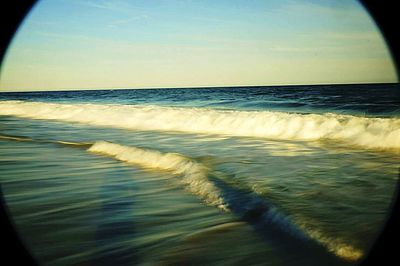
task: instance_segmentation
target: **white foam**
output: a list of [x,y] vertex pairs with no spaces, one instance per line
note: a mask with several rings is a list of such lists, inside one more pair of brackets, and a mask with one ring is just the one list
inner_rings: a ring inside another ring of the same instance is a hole
[[346,243],[342,239],[329,236],[316,228],[315,227],[303,222],[298,222],[297,225],[312,239],[318,242],[325,247],[328,251],[345,260],[350,261],[357,261],[361,259],[364,255],[363,251],[358,248]]
[[325,114],[300,114],[264,111],[236,111],[214,110],[195,108],[175,108],[171,107],[92,104],[64,104],[18,101],[1,101],[0,106],[0,115],[11,115],[20,117],[75,122],[99,126],[121,128],[135,130],[178,131],[184,132],[217,134],[239,136],[259,137],[273,139],[300,140],[310,141],[324,139],[341,141],[351,145],[368,148],[400,150],[400,118],[372,118],[343,115],[329,113]]
[[119,160],[146,168],[164,170],[170,171],[174,174],[182,177],[180,180],[189,191],[194,194],[199,196],[209,205],[215,206],[225,211],[228,211],[228,207],[223,200],[220,192],[214,184],[208,180],[207,175],[209,171],[205,166],[179,154],[173,153],[162,153],[158,151],[125,146],[104,141],[97,141],[87,150],[94,153],[98,153],[113,157]]
[[[350,244],[346,243],[346,241],[340,238],[333,236],[329,235],[319,228],[318,223],[309,219],[303,217],[294,219],[291,216],[290,218],[283,215],[278,211],[276,207],[272,207],[270,211],[266,213],[265,217],[266,219],[273,220],[277,223],[281,224],[284,229],[289,233],[293,235],[302,236],[303,234],[307,237],[315,241],[326,248],[329,252],[345,260],[350,261],[357,261],[364,257],[364,252],[360,249]],[[268,194],[268,190],[262,188],[256,185],[252,185],[252,190],[257,194],[262,196]]]
[[0,135],[0,139],[9,140],[20,141],[24,142],[25,141],[34,141],[30,138],[22,137],[12,136],[4,135]]

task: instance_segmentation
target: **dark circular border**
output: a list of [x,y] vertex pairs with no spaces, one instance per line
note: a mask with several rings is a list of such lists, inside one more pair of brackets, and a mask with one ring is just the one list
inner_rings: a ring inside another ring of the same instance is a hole
[[[372,247],[367,256],[361,263],[361,265],[397,265],[399,262],[398,252],[399,228],[400,223],[399,214],[399,198],[400,184],[399,182],[393,199],[391,213],[388,213],[388,218],[386,224],[377,240]],[[398,78],[400,77],[400,30],[396,27],[400,15],[398,11],[398,6],[395,1],[389,1],[364,0],[360,1],[374,19],[382,33],[390,50],[393,59],[395,64]],[[10,262],[14,265],[38,265],[23,244],[12,222],[9,218],[9,212],[5,203],[0,184],[0,195],[1,205],[0,212],[2,225],[1,230],[3,250],[1,260]],[[7,1],[7,4],[3,4],[1,11],[1,37],[0,62],[3,61],[7,48],[11,41],[21,22],[35,4],[35,0],[20,0],[18,1]],[[399,181],[400,179],[400,166],[399,168]]]

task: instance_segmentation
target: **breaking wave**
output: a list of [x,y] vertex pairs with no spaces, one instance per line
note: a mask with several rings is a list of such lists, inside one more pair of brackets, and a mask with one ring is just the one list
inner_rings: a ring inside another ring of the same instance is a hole
[[[244,184],[232,184],[221,180],[219,175],[215,175],[211,170],[204,165],[182,155],[175,153],[163,153],[159,151],[128,146],[121,145],[105,141],[97,141],[93,143],[82,142],[58,141],[42,141],[20,136],[0,135],[0,139],[14,141],[45,143],[52,143],[66,146],[82,148],[92,153],[108,156],[118,160],[153,170],[158,170],[169,171],[173,174],[181,177],[180,182],[192,193],[200,197],[207,205],[214,206],[226,212],[231,212],[252,223],[256,223],[272,230],[278,229],[291,236],[304,241],[311,239],[318,243],[330,252],[343,259],[349,261],[356,261],[360,259],[364,256],[363,251],[351,245],[347,244],[343,240],[327,235],[316,227],[314,223],[310,223],[305,220],[293,220],[288,216],[280,212],[277,207],[262,196],[264,193],[256,188],[251,186],[251,190],[255,193],[248,194],[242,193],[243,188],[249,188]],[[224,184],[222,190],[207,178],[211,175],[217,176],[218,183]]]
[[[222,181],[225,185],[225,199],[228,203],[232,212],[240,216],[245,220],[269,230],[282,232],[286,235],[280,235],[279,237],[283,237],[287,235],[291,236],[293,240],[297,239],[306,243],[310,240],[316,243],[332,254],[346,261],[358,261],[364,256],[364,252],[360,249],[350,244],[344,239],[342,239],[321,230],[318,222],[303,218],[299,219],[294,217],[288,213],[284,213],[278,206],[268,199],[263,192],[255,187],[245,183],[238,183],[234,184],[229,182]],[[249,189],[254,193],[241,193],[235,190],[242,188],[246,191]],[[222,179],[218,179],[220,183]]]
[[10,115],[19,117],[74,122],[99,126],[138,130],[173,131],[255,137],[274,139],[299,140],[310,141],[327,139],[339,141],[365,148],[386,149],[400,149],[400,118],[371,118],[329,113],[323,114],[301,114],[266,111],[240,111],[218,110],[195,108],[181,108],[150,106],[142,106],[103,104],[64,104],[18,101],[1,101],[0,106],[0,115]]
[[349,261],[357,261],[361,259],[364,255],[362,250],[351,245],[346,243],[339,238],[337,238],[327,235],[323,232],[314,226],[305,222],[297,222],[297,224],[301,230],[303,230],[307,234],[309,238],[313,239],[319,243],[323,246],[330,252],[343,259]]
[[152,169],[157,169],[170,171],[176,175],[182,176],[181,181],[190,192],[201,197],[208,205],[215,206],[224,211],[228,211],[228,208],[223,199],[219,190],[208,180],[207,175],[209,171],[205,166],[179,154],[173,153],[162,153],[158,151],[125,146],[104,141],[97,141],[87,151],[114,157],[118,160]]

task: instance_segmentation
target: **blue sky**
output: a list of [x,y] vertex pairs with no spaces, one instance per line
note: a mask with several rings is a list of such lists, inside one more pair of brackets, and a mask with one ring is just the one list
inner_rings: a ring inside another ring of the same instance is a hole
[[42,0],[37,3],[16,34],[2,64],[0,89],[9,91],[96,88],[129,88],[223,86],[343,83],[397,82],[397,78],[392,60],[383,39],[374,23],[362,6],[357,1],[329,1],[203,0],[106,1],[90,0]]

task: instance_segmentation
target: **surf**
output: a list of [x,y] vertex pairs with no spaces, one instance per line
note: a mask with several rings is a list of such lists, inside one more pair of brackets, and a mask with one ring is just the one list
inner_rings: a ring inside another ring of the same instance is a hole
[[0,101],[0,115],[6,115],[24,118],[49,120],[79,123],[96,126],[145,131],[161,131],[194,133],[215,134],[233,136],[265,138],[275,140],[289,140],[308,141],[331,140],[367,149],[376,149],[400,151],[400,118],[396,117],[388,118],[377,118],[335,114],[331,113],[319,114],[303,114],[267,111],[246,111],[218,110],[198,108],[184,108],[143,105],[95,104],[66,104],[20,101]]
[[0,135],[0,140],[10,141],[47,143],[81,149],[91,153],[112,158],[150,171],[169,171],[183,187],[190,193],[199,197],[206,205],[215,207],[224,212],[229,212],[251,225],[262,234],[273,235],[278,238],[288,238],[288,241],[295,241],[294,246],[306,244],[321,246],[330,253],[344,260],[351,261],[358,261],[364,256],[363,251],[333,236],[328,235],[305,221],[292,220],[291,216],[281,211],[277,205],[264,196],[260,195],[258,190],[254,187],[246,184],[231,182],[220,172],[215,172],[205,164],[181,154],[161,151],[117,144],[105,141],[85,142],[76,142],[57,140],[37,140],[22,136]]
[[159,170],[168,171],[177,176],[181,177],[180,182],[192,193],[199,196],[208,205],[214,206],[221,210],[228,212],[229,208],[222,198],[221,193],[207,177],[209,169],[203,165],[192,160],[182,155],[175,153],[162,153],[156,150],[143,149],[135,147],[130,147],[103,141],[96,141],[87,151],[92,152],[92,153],[110,156],[118,160],[143,167],[152,170]]
[[250,224],[255,225],[256,230],[269,231],[273,230],[278,237],[288,237],[299,242],[312,243],[314,240],[317,245],[324,247],[327,251],[344,260],[351,261],[356,261],[363,257],[363,252],[359,249],[348,244],[332,236],[327,235],[317,228],[311,226],[305,222],[300,223],[293,220],[286,214],[281,212],[278,207],[267,199],[262,198],[255,193],[244,190],[240,186],[237,188],[223,181],[206,166],[181,154],[173,153],[163,153],[159,151],[121,145],[105,141],[97,141],[86,150],[93,153],[112,157],[118,160],[142,167],[151,171],[169,171],[173,174],[182,177],[181,181],[188,190],[192,193],[199,196],[208,204],[226,212],[231,212]]

